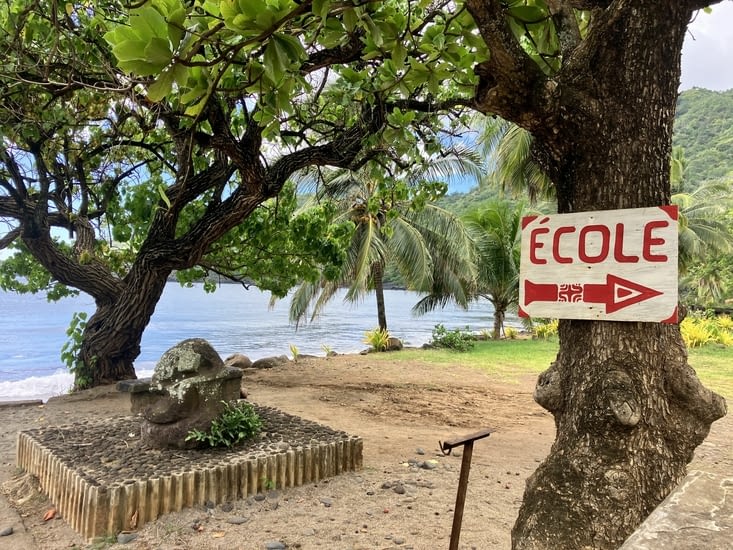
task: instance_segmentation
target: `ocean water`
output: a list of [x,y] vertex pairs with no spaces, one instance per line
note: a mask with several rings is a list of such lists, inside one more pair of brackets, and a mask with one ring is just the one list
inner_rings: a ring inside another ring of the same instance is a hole
[[[362,341],[365,332],[376,327],[376,303],[372,295],[356,305],[344,302],[342,293],[334,298],[315,321],[303,324],[297,328],[288,321],[288,299],[282,300],[269,308],[270,295],[255,288],[246,289],[234,284],[221,285],[213,294],[205,294],[201,287],[183,288],[176,283],[169,283],[143,336],[140,355],[134,364],[139,377],[149,376],[161,355],[179,341],[196,336],[208,340],[223,359],[234,353],[242,353],[253,359],[282,354],[291,355],[290,344],[296,346],[299,353],[323,356],[328,348],[338,353],[355,353],[367,347]],[[31,399],[44,399],[67,392],[72,385],[72,377],[60,360],[60,350],[67,338],[65,333],[74,312],[85,311],[91,314],[94,310],[93,300],[85,295],[50,303],[41,295],[22,295],[0,292],[0,401]],[[412,316],[411,309],[421,296],[413,291],[387,290],[385,296],[388,326],[392,335],[401,339],[408,346],[420,346],[430,340],[434,326],[441,322],[447,329],[466,328],[476,331],[492,327],[493,308],[488,301],[476,302],[467,311],[453,305],[419,317]],[[506,320],[508,325],[521,326],[516,316]]]

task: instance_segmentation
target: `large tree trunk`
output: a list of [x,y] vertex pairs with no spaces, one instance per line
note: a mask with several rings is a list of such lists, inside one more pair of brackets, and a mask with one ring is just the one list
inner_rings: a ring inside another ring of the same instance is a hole
[[[560,351],[553,365],[539,377],[534,399],[554,415],[558,434],[549,455],[528,481],[520,513],[512,533],[513,549],[616,549],[686,474],[686,467],[714,420],[726,414],[725,400],[703,387],[688,362],[678,326],[635,322],[598,322],[566,320],[560,322]],[[558,82],[562,116],[557,126],[535,133],[535,151],[556,184],[560,212],[567,212],[655,206],[669,203],[669,160],[682,42],[690,12],[672,2],[635,2],[633,11],[618,1],[601,17],[608,17],[604,47],[597,46],[583,78]]]
[[87,323],[83,333],[83,338],[79,358],[88,369],[82,373],[77,373],[75,385],[78,389],[112,383],[120,380],[136,378],[133,362],[140,353],[140,344],[143,333],[153,314],[167,281],[168,271],[147,271],[135,270],[126,278],[124,289],[114,301],[98,304],[97,309]]

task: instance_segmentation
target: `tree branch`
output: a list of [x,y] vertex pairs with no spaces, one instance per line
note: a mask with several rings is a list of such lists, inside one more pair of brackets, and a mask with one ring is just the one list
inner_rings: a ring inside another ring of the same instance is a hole
[[536,115],[542,108],[543,102],[538,100],[538,94],[544,94],[542,87],[546,78],[535,62],[524,52],[508,24],[503,3],[499,0],[466,0],[466,6],[474,19],[482,37],[490,51],[490,58],[476,67],[475,72],[480,77],[475,96],[477,109],[485,114],[495,113],[529,130],[537,121]]
[[562,58],[566,60],[581,41],[581,36],[575,13],[574,8],[561,0],[548,0],[548,4],[560,43],[560,47]]
[[0,238],[0,250],[7,248],[11,244],[20,236],[21,232],[21,228],[17,227],[9,231],[4,237]]

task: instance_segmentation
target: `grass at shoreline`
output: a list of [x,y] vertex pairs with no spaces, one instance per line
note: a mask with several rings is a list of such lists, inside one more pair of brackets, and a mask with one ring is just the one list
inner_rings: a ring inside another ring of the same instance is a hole
[[[529,374],[538,374],[547,368],[556,356],[559,344],[557,338],[546,340],[519,340],[479,341],[470,352],[461,353],[443,349],[405,349],[398,353],[389,353],[373,354],[375,360],[416,360],[446,366],[462,366],[480,369],[495,375],[503,380],[516,381],[519,377]],[[688,350],[688,362],[696,371],[699,377],[707,387],[729,399],[733,399],[733,347],[723,347],[712,344]]]

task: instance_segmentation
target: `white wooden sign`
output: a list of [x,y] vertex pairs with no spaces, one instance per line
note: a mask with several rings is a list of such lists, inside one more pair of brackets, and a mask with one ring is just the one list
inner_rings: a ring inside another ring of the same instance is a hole
[[519,311],[521,316],[618,321],[677,322],[678,290],[678,211],[676,206],[657,207],[525,217],[522,222]]

